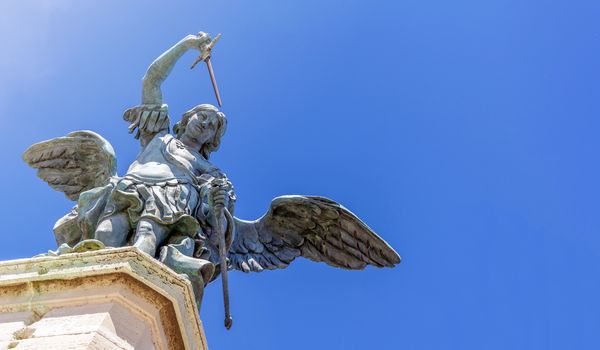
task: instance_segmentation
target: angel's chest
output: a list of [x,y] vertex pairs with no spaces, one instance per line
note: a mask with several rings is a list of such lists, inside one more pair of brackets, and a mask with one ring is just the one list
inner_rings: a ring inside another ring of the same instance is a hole
[[169,149],[169,153],[181,163],[189,169],[198,175],[205,173],[209,169],[213,166],[199,154],[195,152],[190,151],[182,142],[178,140],[174,140],[170,145]]

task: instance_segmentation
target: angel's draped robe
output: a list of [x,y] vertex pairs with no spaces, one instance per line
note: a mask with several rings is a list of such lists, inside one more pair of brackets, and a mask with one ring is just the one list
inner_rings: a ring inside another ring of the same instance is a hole
[[92,237],[96,226],[102,219],[114,214],[126,211],[133,229],[140,219],[147,218],[168,226],[182,234],[194,235],[200,226],[196,217],[196,211],[200,203],[200,176],[222,176],[220,170],[212,165],[197,152],[190,149],[170,134],[164,132],[158,134],[143,148],[124,176],[119,179],[113,179],[109,185],[81,193],[78,203],[79,211],[79,221],[86,238]]

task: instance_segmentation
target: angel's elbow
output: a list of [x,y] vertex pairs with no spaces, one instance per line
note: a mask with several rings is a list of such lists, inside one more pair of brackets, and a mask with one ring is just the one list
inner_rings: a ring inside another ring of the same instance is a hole
[[156,76],[149,71],[147,71],[145,75],[142,78],[142,87],[145,89],[149,88],[154,84],[156,80]]
[[158,67],[154,64],[153,64],[148,67],[148,68],[146,72],[142,78],[142,82],[145,86],[146,85],[154,83],[157,79],[159,75],[159,71]]
[[154,80],[146,74],[142,79],[142,87],[143,91],[149,91],[155,84],[154,85]]

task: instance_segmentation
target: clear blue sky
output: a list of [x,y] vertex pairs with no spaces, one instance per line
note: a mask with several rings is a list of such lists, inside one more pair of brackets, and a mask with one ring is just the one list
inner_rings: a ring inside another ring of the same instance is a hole
[[[283,270],[250,275],[231,273],[231,295],[235,326],[229,333],[223,329],[220,286],[211,285],[205,297],[202,315],[211,349],[600,349],[600,169],[598,160],[600,119],[600,1],[474,1],[154,1],[19,1],[0,2],[0,119],[3,133],[0,143],[3,225],[1,259],[28,257],[55,247],[51,227],[73,204],[38,179],[19,157],[29,144],[85,128],[97,131],[111,141],[117,152],[121,174],[138,152],[138,143],[127,133],[122,111],[140,102],[141,78],[150,61],[186,34],[201,31],[224,34],[215,51],[214,64],[230,126],[214,162],[227,172],[238,190],[237,215],[249,219],[261,216],[274,196],[285,194],[319,194],[338,200],[359,215],[404,257],[403,263],[394,269],[349,272],[302,260]],[[173,119],[197,103],[215,103],[206,69],[188,70],[196,54],[185,55],[163,88]]]

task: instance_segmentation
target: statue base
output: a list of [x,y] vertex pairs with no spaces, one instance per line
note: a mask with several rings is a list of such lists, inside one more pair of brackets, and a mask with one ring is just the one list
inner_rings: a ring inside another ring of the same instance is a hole
[[132,247],[124,247],[85,252],[0,262],[0,349],[70,349],[74,350],[93,349],[166,349],[207,349],[206,341],[190,282],[149,256]]

